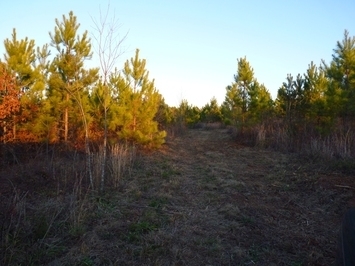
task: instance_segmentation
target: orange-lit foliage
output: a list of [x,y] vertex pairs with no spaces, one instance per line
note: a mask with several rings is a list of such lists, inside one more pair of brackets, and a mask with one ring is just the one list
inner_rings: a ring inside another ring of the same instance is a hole
[[16,115],[20,110],[20,91],[16,88],[15,78],[7,69],[5,64],[0,63],[0,138],[2,141],[6,141],[10,139],[12,133],[10,129],[14,126],[14,119]]

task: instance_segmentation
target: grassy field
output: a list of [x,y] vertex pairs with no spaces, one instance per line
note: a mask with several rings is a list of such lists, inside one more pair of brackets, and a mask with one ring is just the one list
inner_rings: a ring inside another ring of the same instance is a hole
[[0,170],[1,224],[1,265],[216,265],[333,265],[335,258],[337,237],[342,216],[349,206],[354,206],[354,177],[334,170],[329,164],[314,163],[294,155],[242,146],[231,140],[226,129],[202,130],[189,130],[182,136],[169,138],[161,150],[138,154],[132,167],[121,177],[118,189],[107,190],[103,195],[87,190],[78,165],[84,164],[79,156],[62,157],[51,165],[34,157],[24,162],[5,166]]

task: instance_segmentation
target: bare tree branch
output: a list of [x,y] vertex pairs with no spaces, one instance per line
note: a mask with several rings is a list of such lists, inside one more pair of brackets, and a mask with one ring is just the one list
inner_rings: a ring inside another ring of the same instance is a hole
[[125,52],[122,45],[128,34],[128,32],[121,37],[119,30],[121,26],[116,18],[115,11],[111,18],[109,13],[110,9],[110,5],[109,3],[106,12],[103,14],[100,7],[100,17],[98,21],[91,17],[94,24],[93,29],[94,31],[93,38],[96,42],[94,48],[99,56],[100,68],[102,73],[103,89],[103,99],[99,96],[98,98],[104,110],[104,128],[103,153],[101,165],[101,174],[100,187],[101,193],[104,189],[105,179],[105,172],[107,157],[107,114],[109,107],[108,99],[111,95],[108,89],[108,79],[121,55]]
[[91,17],[94,24],[93,29],[96,32],[92,35],[97,45],[94,45],[94,49],[99,56],[100,68],[102,72],[103,78],[104,83],[106,83],[109,75],[113,70],[118,60],[122,55],[126,51],[122,45],[128,35],[128,31],[122,36],[120,35],[119,30],[122,26],[119,21],[116,17],[114,11],[111,18],[109,17],[110,9],[110,5],[109,3],[106,12],[103,14],[100,6],[100,16],[98,21]]

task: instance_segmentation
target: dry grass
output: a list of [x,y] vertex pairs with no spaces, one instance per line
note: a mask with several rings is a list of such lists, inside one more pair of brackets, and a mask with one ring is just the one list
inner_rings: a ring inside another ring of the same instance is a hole
[[349,159],[355,156],[354,146],[355,140],[355,133],[349,130],[345,132],[335,132],[329,136],[325,138],[312,138],[309,146],[303,148],[307,153],[312,156],[322,157],[330,160],[335,158],[338,159]]
[[[279,151],[286,152],[296,152],[302,155],[313,159],[322,160],[328,163],[332,163],[336,160],[340,160],[347,164],[355,158],[355,135],[354,131],[350,129],[346,129],[342,126],[325,136],[315,132],[317,131],[311,125],[302,127],[298,129],[291,129],[281,121],[275,120],[269,123],[265,123],[251,127],[246,128],[242,131],[237,132],[235,128],[229,128],[229,132],[233,138],[237,140],[240,143],[250,146],[254,146],[264,148],[272,148]],[[354,168],[354,164],[351,166]]]
[[105,186],[108,187],[119,188],[121,180],[125,175],[131,176],[132,169],[135,159],[137,151],[135,146],[127,143],[122,144],[118,143],[109,147],[107,152],[106,163],[103,162],[104,158],[102,146],[97,152],[93,154],[93,173],[95,188],[99,188],[100,186],[102,170],[102,167],[105,167]]
[[[85,189],[87,183],[80,173],[86,173],[78,167],[61,167],[60,160],[56,164],[56,178],[43,187],[40,194],[35,185],[20,186],[16,178],[16,169],[10,166],[6,173],[11,173],[16,193],[10,185],[8,193],[16,197],[21,215],[12,220],[11,230],[18,231],[16,241],[11,245],[7,242],[7,253],[2,254],[2,263],[15,265],[30,261],[34,264],[61,265],[330,265],[334,262],[338,229],[342,216],[346,209],[354,203],[353,177],[327,170],[323,165],[312,164],[289,154],[246,147],[231,141],[227,129],[187,130],[183,135],[169,139],[161,150],[137,155],[130,173],[120,175],[118,188],[100,195]],[[60,173],[66,174],[66,186],[59,182],[62,189],[51,189],[51,184],[57,184]],[[70,180],[70,176],[76,177],[76,183]],[[10,206],[13,198],[5,205]],[[35,175],[33,170],[27,175]],[[2,200],[6,199],[2,190]],[[39,221],[47,221],[43,226]],[[19,256],[25,252],[27,257]],[[0,176],[4,177],[5,171]]]

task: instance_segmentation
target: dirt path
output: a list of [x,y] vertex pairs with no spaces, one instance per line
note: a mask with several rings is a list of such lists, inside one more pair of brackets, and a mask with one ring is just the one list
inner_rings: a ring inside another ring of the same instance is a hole
[[[303,165],[294,157],[280,153],[238,146],[230,137],[225,130],[189,130],[185,136],[168,141],[165,149],[157,153],[152,164],[162,169],[160,182],[148,190],[146,194],[168,199],[165,209],[176,215],[173,223],[168,227],[171,232],[170,251],[175,250],[174,261],[188,264],[233,265],[246,265],[250,264],[265,265],[315,265],[329,265],[334,260],[338,225],[342,214],[346,208],[347,203],[353,196],[353,191],[333,186],[336,177],[325,173],[321,167],[315,168],[309,165]],[[342,182],[351,182],[350,178],[343,177]],[[159,171],[155,168],[153,177],[156,178]]]

